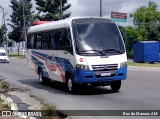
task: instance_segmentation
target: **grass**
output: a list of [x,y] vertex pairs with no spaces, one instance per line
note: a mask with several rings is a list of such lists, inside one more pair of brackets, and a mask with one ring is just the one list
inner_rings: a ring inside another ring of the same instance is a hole
[[[43,106],[41,108],[43,117],[40,117],[40,119],[62,119],[62,117],[66,117],[67,116],[59,112],[57,112],[57,110],[56,106],[50,105],[46,103],[41,102],[41,103]],[[41,100],[39,99],[35,96],[36,95],[31,94],[30,93],[30,97],[31,97],[37,100]],[[30,118],[29,116],[28,119]]]
[[10,57],[17,57],[21,59],[27,58],[26,57],[26,55],[22,55],[12,54],[7,55]]
[[131,66],[137,66],[150,67],[160,67],[160,63],[156,62],[157,63],[140,63],[132,62],[128,62],[128,65]]
[[0,89],[8,89],[8,85],[5,83],[0,81]]
[[2,100],[0,96],[0,110],[8,110],[12,108],[7,104],[5,104],[3,100]]
[[46,115],[54,115],[52,116],[47,116],[40,118],[43,119],[62,119],[63,115],[64,114],[59,114],[57,111],[56,106],[54,106],[47,104],[43,104],[43,107],[40,109],[44,110],[41,112]]

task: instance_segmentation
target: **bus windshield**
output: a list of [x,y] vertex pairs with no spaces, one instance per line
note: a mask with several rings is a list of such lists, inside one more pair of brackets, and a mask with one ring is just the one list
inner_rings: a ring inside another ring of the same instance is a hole
[[125,50],[123,42],[118,29],[116,25],[114,23],[102,22],[87,22],[85,23],[75,23],[74,26],[75,40],[77,53],[83,55],[108,55],[121,54],[125,52]]

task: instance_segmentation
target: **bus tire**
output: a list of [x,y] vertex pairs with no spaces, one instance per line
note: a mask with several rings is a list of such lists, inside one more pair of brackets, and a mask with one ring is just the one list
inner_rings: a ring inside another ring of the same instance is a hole
[[67,79],[66,78],[67,91],[69,91],[71,93],[75,93],[76,91],[76,85],[73,81],[71,76],[70,75],[66,77]]
[[39,81],[43,84],[49,84],[50,83],[50,79],[47,79],[47,78],[43,76],[43,72],[42,69],[39,69]]
[[119,90],[121,87],[121,79],[120,81],[116,81],[110,82],[110,86],[113,92],[115,92],[119,91]]

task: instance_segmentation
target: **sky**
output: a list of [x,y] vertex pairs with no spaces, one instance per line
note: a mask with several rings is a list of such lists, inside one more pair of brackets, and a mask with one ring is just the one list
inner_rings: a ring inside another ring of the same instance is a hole
[[[105,17],[110,18],[111,14],[111,12],[119,12],[126,13],[128,14],[128,20],[126,23],[122,23],[120,24],[126,25],[130,25],[132,24],[132,20],[129,16],[130,13],[134,13],[138,7],[148,5],[148,3],[150,0],[102,0],[103,5],[102,6],[102,16]],[[71,8],[67,10],[67,12],[71,12],[71,17],[76,16],[99,16],[100,6],[100,0],[68,0],[68,4],[69,2],[71,4]],[[0,0],[0,4],[4,9],[5,13],[8,13],[5,15],[6,21],[10,18],[10,13],[11,15],[12,11],[9,6],[10,4],[10,0]],[[158,10],[160,11],[160,0],[152,0],[152,1],[156,2],[158,6]],[[2,23],[2,9],[0,9],[0,26]],[[9,27],[7,28],[10,30],[12,30]],[[35,8],[32,9],[35,10]]]

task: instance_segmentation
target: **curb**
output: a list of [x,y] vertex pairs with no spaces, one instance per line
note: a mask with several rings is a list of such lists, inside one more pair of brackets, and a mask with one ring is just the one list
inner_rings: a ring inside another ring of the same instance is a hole
[[[17,105],[18,104],[14,103],[14,100],[10,98],[11,97],[4,95],[6,94],[0,94],[0,98],[4,101],[4,103],[10,106],[11,108],[11,110],[19,110]],[[29,117],[26,116],[17,116],[23,118],[25,119]],[[63,119],[72,119],[72,117],[68,116],[65,118]],[[30,117],[28,118],[31,119],[36,119],[39,117],[35,118],[37,117]]]
[[[4,103],[10,106],[11,108],[11,110],[19,110],[17,105],[18,104],[14,103],[14,100],[7,96],[3,94],[0,94],[0,98],[4,101]],[[27,116],[18,116],[22,118],[27,118]],[[31,119],[36,119],[38,118],[32,117],[28,117]]]

